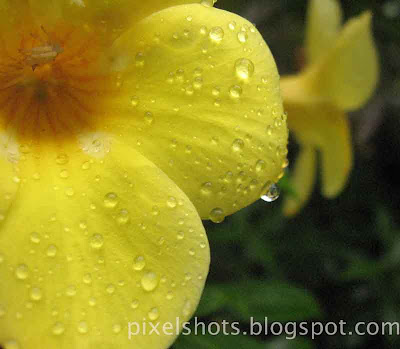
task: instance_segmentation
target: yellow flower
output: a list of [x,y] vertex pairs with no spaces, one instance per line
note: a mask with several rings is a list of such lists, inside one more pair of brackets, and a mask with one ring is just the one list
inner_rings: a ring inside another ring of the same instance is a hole
[[322,180],[322,192],[325,197],[330,198],[337,196],[345,186],[352,164],[352,154],[350,130],[346,112],[359,108],[365,103],[374,91],[378,77],[378,69],[377,56],[371,32],[371,14],[367,12],[351,20],[341,29],[342,14],[339,4],[336,0],[310,0],[307,20],[306,53],[308,64],[298,75],[283,77],[281,83],[282,93],[285,108],[288,113],[288,126],[295,136],[300,145],[300,153],[296,161],[292,181],[297,196],[286,200],[283,212],[288,215],[294,215],[303,207],[311,194],[315,179],[317,150],[321,153]]
[[[167,348],[175,339],[182,323],[190,318],[198,303],[208,271],[210,249],[200,218],[218,221],[254,201],[281,177],[286,155],[287,132],[275,63],[262,37],[250,23],[236,15],[216,9],[207,1],[183,0],[111,1],[89,0],[0,0],[0,282],[0,344],[6,349]],[[154,322],[160,332],[164,324],[173,326],[160,335],[154,332],[128,337],[128,322]]]

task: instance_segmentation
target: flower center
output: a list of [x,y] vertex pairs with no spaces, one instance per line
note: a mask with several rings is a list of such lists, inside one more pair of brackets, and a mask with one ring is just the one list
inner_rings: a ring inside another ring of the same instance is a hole
[[103,116],[104,105],[108,97],[112,96],[118,85],[115,81],[116,77],[108,71],[104,58],[103,45],[96,39],[96,35],[87,28],[75,27],[68,25],[59,25],[48,28],[41,25],[27,28],[17,33],[9,33],[0,39],[0,132],[5,132],[16,137],[18,142],[41,143],[72,139],[76,140],[81,133],[90,132],[96,129]]

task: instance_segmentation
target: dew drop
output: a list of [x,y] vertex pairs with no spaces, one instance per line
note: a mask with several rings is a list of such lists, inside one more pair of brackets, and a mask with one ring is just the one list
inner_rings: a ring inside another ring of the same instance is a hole
[[241,97],[242,93],[242,89],[239,85],[235,85],[230,88],[230,96],[235,99],[237,99]]
[[192,303],[188,300],[186,300],[184,304],[183,309],[182,311],[184,316],[189,316],[191,314],[192,310]]
[[171,196],[171,197],[168,198],[167,202],[167,206],[171,208],[175,208],[177,206],[177,202],[176,198]]
[[91,166],[89,161],[87,161],[82,164],[82,168],[83,170],[87,170],[90,169],[90,165]]
[[53,334],[59,336],[57,335],[61,335],[63,334],[65,330],[65,326],[61,322],[57,322],[53,325],[52,332]]
[[69,177],[69,173],[66,169],[62,169],[64,170],[61,170],[60,175],[61,178],[66,179]]
[[30,292],[30,296],[31,300],[35,301],[37,302],[41,300],[43,295],[42,296],[42,292],[40,288],[35,287],[33,288],[32,288]]
[[64,165],[68,163],[69,162],[69,158],[67,154],[59,154],[56,159],[56,163],[60,165]]
[[158,308],[154,307],[156,308],[153,308],[149,311],[148,316],[150,320],[150,321],[154,321],[158,319],[159,317],[159,312]]
[[209,215],[210,220],[215,223],[219,223],[223,222],[225,218],[225,214],[222,208],[216,208],[212,209]]
[[82,334],[86,334],[88,331],[88,326],[86,321],[81,321],[80,323],[79,321],[77,328],[78,332]]
[[183,240],[184,238],[184,232],[183,231],[179,231],[177,234],[177,239],[179,240]]
[[38,233],[37,232],[33,232],[30,234],[30,238],[31,242],[36,244],[40,243],[40,237]]
[[236,152],[239,152],[243,150],[244,146],[244,141],[241,139],[236,139],[232,144],[232,150]]
[[278,199],[280,194],[280,192],[278,186],[274,183],[270,181],[263,186],[261,199],[267,202],[272,202]]
[[240,31],[237,35],[238,41],[241,43],[246,43],[248,39],[248,34],[246,32]]
[[235,63],[235,68],[236,74],[240,79],[245,80],[246,80],[253,76],[255,68],[253,62],[248,59],[244,58],[239,58]]
[[115,193],[111,192],[107,194],[106,194],[104,198],[104,206],[108,208],[114,208],[118,203],[118,197]]
[[125,209],[121,209],[118,214],[116,218],[116,220],[118,224],[122,225],[126,224],[129,220],[129,212]]
[[91,284],[92,282],[92,278],[91,274],[88,273],[84,275],[83,278],[83,282],[86,284]]
[[135,57],[136,66],[139,67],[143,67],[145,62],[144,54],[141,52],[139,52]]
[[148,292],[150,292],[154,290],[158,285],[158,279],[157,275],[153,272],[146,272],[141,279],[141,284],[144,290]]
[[98,234],[94,234],[91,239],[90,242],[91,247],[94,249],[99,249],[103,246],[104,242],[104,239],[102,235]]
[[109,294],[113,294],[115,291],[115,286],[113,284],[109,284],[106,288],[106,292]]
[[168,291],[166,295],[166,299],[168,300],[172,300],[174,296],[173,297],[173,292],[172,291]]
[[120,324],[114,324],[112,327],[112,331],[116,334],[120,333],[122,328]]
[[143,270],[146,264],[145,260],[143,256],[138,256],[134,259],[133,268],[134,270],[139,271]]
[[202,184],[201,189],[201,193],[206,196],[210,195],[211,193],[212,195],[212,183],[210,182],[206,182]]
[[76,295],[77,291],[76,287],[73,285],[71,285],[67,287],[66,292],[65,292],[68,297],[74,297]]
[[70,187],[65,190],[65,194],[70,197],[72,197],[75,193],[73,188]]
[[266,165],[265,161],[261,160],[258,160],[256,164],[255,170],[259,173],[265,170],[266,169]]
[[154,119],[153,115],[150,111],[146,111],[148,112],[145,112],[144,117],[145,122],[149,125],[151,125],[153,123]]
[[139,103],[139,98],[137,96],[133,96],[131,99],[131,104],[133,107],[137,107]]
[[47,247],[46,254],[47,256],[52,258],[56,256],[58,250],[56,246],[55,245],[51,245]]
[[24,280],[28,278],[29,274],[29,270],[27,266],[28,265],[22,264],[16,267],[15,274],[17,278],[17,279]]
[[137,309],[139,305],[139,301],[136,299],[132,301],[131,304],[131,308],[133,309]]
[[217,43],[221,42],[224,36],[224,32],[222,28],[220,27],[214,27],[210,30],[209,37],[212,41]]
[[196,77],[194,80],[193,84],[193,88],[197,90],[200,90],[202,88],[203,84],[203,79],[200,77]]

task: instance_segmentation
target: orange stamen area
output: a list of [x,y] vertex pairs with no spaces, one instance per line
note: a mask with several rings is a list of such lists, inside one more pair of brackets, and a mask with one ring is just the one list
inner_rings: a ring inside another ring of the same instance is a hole
[[60,142],[71,139],[75,140],[79,133],[95,130],[104,113],[106,100],[115,93],[116,87],[115,78],[102,63],[103,52],[101,43],[97,40],[95,34],[84,28],[62,24],[55,27],[48,28],[42,25],[29,27],[21,32],[2,36],[0,40],[0,130],[10,131],[22,143]]

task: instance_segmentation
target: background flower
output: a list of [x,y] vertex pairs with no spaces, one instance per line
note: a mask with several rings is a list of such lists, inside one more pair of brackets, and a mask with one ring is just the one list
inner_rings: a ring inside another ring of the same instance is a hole
[[365,13],[347,23],[342,30],[341,26],[342,18],[340,4],[335,0],[317,0],[309,2],[307,21],[306,54],[306,66],[299,75],[282,77],[282,91],[286,109],[290,117],[290,127],[301,146],[300,153],[296,161],[293,176],[293,187],[297,195],[292,198],[287,198],[284,210],[287,215],[293,215],[304,205],[312,192],[317,166],[317,151],[321,153],[322,182],[323,196],[331,198],[339,194],[346,183],[353,161],[350,131],[346,113],[362,106],[372,94],[376,86],[378,77],[378,67],[377,56],[371,30],[371,13]]

